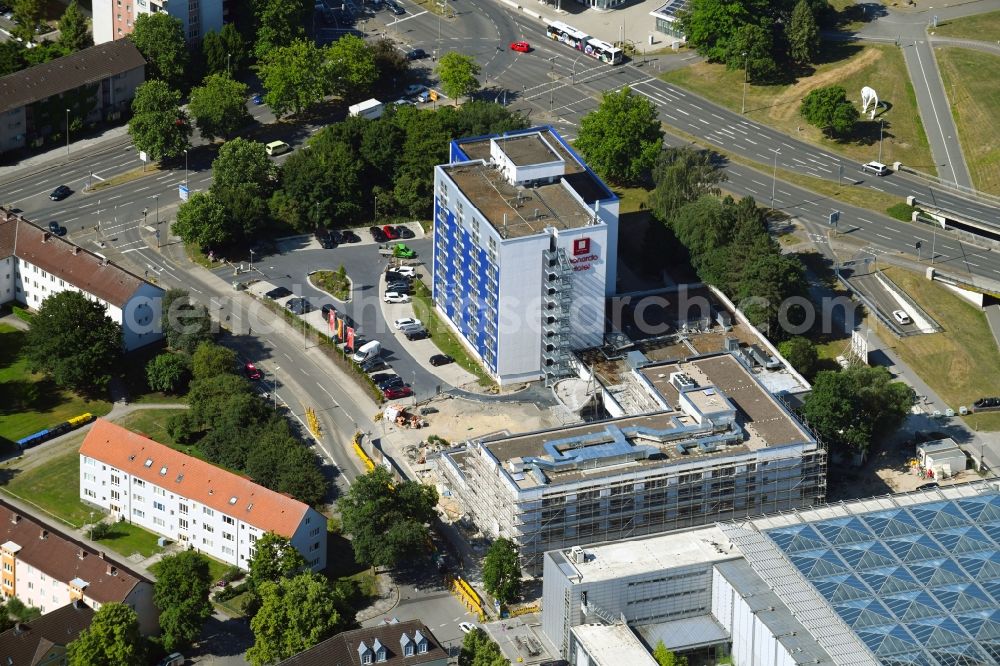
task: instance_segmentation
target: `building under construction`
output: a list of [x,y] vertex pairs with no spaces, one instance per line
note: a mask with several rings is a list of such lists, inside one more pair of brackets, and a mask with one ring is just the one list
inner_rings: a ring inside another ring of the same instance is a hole
[[440,467],[450,487],[478,527],[489,536],[510,538],[520,545],[523,566],[531,573],[540,573],[544,551],[620,539],[748,516],[805,507],[824,501],[826,485],[826,451],[820,443],[733,353],[719,353],[679,361],[646,365],[629,370],[631,395],[641,393],[646,411],[604,421],[523,434],[496,436],[470,441],[465,448],[443,454]]

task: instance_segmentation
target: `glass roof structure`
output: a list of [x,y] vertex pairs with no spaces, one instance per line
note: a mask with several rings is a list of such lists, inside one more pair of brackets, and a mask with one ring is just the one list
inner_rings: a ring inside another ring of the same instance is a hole
[[884,666],[936,666],[1000,664],[1000,494],[993,490],[975,495],[894,506],[879,510],[793,523],[760,531]]

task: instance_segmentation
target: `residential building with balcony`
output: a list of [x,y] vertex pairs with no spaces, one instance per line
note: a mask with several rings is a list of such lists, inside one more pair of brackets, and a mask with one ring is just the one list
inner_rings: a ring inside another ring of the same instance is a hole
[[165,13],[180,20],[185,38],[190,41],[200,40],[209,32],[221,30],[226,12],[226,0],[92,0],[92,28],[95,45],[122,39],[132,33],[136,19],[143,14]]

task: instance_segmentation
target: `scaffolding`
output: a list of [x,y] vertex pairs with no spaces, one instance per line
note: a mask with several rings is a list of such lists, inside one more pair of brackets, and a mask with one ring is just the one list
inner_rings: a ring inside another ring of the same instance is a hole
[[573,269],[562,247],[543,252],[544,267],[542,326],[543,337],[542,346],[542,367],[545,385],[550,386],[558,379],[573,374],[571,340],[571,311],[573,299],[572,289]]

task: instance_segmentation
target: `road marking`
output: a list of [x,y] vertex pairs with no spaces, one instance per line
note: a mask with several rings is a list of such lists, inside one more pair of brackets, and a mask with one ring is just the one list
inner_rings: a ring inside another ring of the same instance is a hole
[[711,113],[711,115],[720,121],[726,122],[725,121],[725,119],[717,114],[713,113]]
[[676,107],[673,109],[687,116],[690,116],[690,114],[682,109],[678,107]]
[[671,115],[671,114],[661,111],[662,114],[672,120],[677,121],[678,119],[674,116]]
[[766,187],[766,183],[761,182],[757,180],[752,180],[752,182],[762,187]]
[[[931,94],[928,95],[932,109],[946,153],[948,165],[953,164],[948,145],[947,137],[945,135],[934,100],[934,96],[931,91],[931,87],[921,58],[919,48],[914,48],[924,81],[926,88]],[[952,181],[957,183],[957,178],[954,167],[952,166]]]
[[807,164],[803,161],[793,157],[791,161],[796,162],[802,165],[806,165]]
[[887,192],[885,190],[879,187],[872,185],[870,185],[871,188],[879,191],[885,193],[883,192]]
[[293,360],[291,356],[285,352],[282,352],[283,355],[291,361]]
[[754,141],[748,137],[744,139],[749,143],[753,144],[754,145],[758,145],[757,142]]
[[731,128],[745,135],[749,133],[748,132],[740,128],[733,125],[730,125]]
[[979,268],[981,267],[977,264],[973,262],[965,260],[968,265]]
[[858,217],[857,219],[860,221],[870,224],[875,224],[871,221],[866,219],[867,218]]
[[778,190],[779,193],[785,196],[793,196],[792,193],[781,190]]
[[710,125],[711,123],[708,121],[702,118],[698,118],[698,121],[706,125]]
[[95,179],[102,182],[106,179],[102,177],[101,177],[95,173],[91,173],[90,175]]
[[876,232],[875,235],[883,239],[888,240],[892,240],[891,238],[882,234]]
[[19,189],[11,191],[7,193],[8,196],[11,195],[15,194],[24,190],[26,188],[19,188]]

